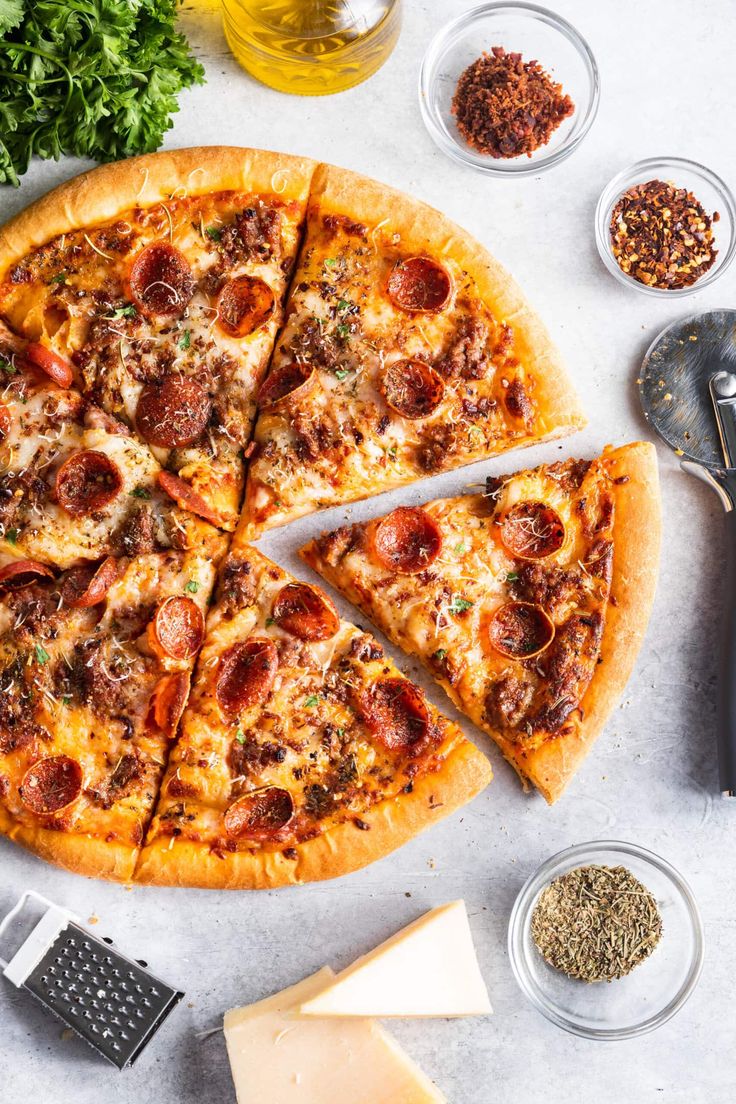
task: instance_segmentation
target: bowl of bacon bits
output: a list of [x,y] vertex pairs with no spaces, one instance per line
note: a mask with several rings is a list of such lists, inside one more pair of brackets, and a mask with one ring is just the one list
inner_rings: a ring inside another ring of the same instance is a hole
[[580,145],[595,119],[599,100],[599,72],[589,46],[571,24],[549,10],[529,3],[487,3],[471,9],[442,28],[431,43],[421,67],[419,94],[423,119],[433,140],[448,156],[483,173],[500,176],[536,174],[564,160]]
[[651,295],[674,297],[688,295],[713,283],[729,266],[736,250],[736,205],[730,189],[714,172],[696,162],[677,158],[651,158],[637,163],[616,175],[603,191],[596,209],[595,228],[598,251],[608,270],[623,284]]

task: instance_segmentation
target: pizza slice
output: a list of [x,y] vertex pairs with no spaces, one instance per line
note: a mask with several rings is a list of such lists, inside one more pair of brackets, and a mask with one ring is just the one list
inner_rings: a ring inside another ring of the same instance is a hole
[[144,882],[230,888],[260,888],[339,876],[378,859],[475,796],[491,780],[489,761],[399,671],[371,636],[340,619],[330,599],[318,588],[299,582],[250,546],[240,544],[226,558],[190,698],[135,877]]
[[516,447],[572,432],[585,422],[551,339],[509,276],[481,245],[441,214],[401,193],[335,167],[321,165],[315,172],[308,211],[306,236],[288,299],[285,325],[279,336],[268,375],[260,391],[255,453],[249,465],[243,531],[245,539],[316,509],[361,498]]
[[175,478],[161,469],[148,448],[132,437],[126,427],[83,398],[77,391],[53,382],[62,378],[58,358],[44,345],[26,341],[0,323],[0,375],[4,376],[0,402],[0,555],[36,559],[63,569],[108,555],[131,556],[163,549],[208,548],[213,556],[222,555],[226,536],[200,517],[195,500],[193,513],[184,495],[179,506],[172,500],[167,480]]
[[203,551],[169,551],[127,559],[105,558],[102,562],[73,568],[56,577],[50,568],[34,561],[10,561],[0,568],[0,832],[46,858],[79,873],[125,880],[130,879],[165,767],[168,749],[187,698],[192,665],[203,638],[207,602],[215,581],[216,565]]
[[417,507],[400,507],[383,517],[325,534],[301,550],[303,559],[356,605],[399,647],[420,658],[458,707],[493,738],[524,781],[531,781],[550,803],[558,798],[603,726],[629,676],[644,635],[655,590],[660,534],[660,513],[655,451],[651,444],[639,443],[608,450],[593,461],[570,460],[487,480],[486,492],[439,500]]
[[171,475],[174,497],[197,496],[206,519],[232,531],[236,526],[243,490],[245,453],[251,437],[256,396],[282,315],[282,303],[296,254],[312,170],[309,160],[246,149],[212,147],[157,154],[99,168],[56,189],[0,231],[0,316],[57,360],[87,399],[135,431]]

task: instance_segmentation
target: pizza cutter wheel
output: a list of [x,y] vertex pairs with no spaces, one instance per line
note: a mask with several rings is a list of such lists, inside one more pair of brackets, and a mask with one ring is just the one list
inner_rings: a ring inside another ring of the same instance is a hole
[[723,796],[736,797],[736,310],[722,309],[698,314],[673,323],[659,334],[645,355],[638,384],[645,417],[662,439],[675,450],[685,471],[706,481],[718,494],[726,513],[727,545],[723,621],[717,703],[717,731],[720,786]]

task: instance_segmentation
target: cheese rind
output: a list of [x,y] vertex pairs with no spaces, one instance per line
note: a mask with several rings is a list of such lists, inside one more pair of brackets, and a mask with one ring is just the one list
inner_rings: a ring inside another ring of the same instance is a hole
[[454,1017],[492,1013],[487,990],[478,965],[464,901],[458,900],[432,910],[359,959],[314,995],[301,1004],[299,1011],[306,1016],[361,1017]]
[[227,1012],[224,1019],[224,1030],[238,1104],[379,1104],[447,1104],[444,1096],[379,1025],[368,1019],[347,1020],[303,1018],[295,1013],[301,1003],[317,995],[334,977],[333,971],[326,967],[301,982],[255,1004]]

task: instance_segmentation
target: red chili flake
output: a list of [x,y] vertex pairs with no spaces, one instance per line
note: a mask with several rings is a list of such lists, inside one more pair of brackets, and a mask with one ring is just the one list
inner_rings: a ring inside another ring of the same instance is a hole
[[613,255],[623,272],[647,286],[675,289],[691,286],[713,265],[717,256],[711,224],[719,220],[718,211],[710,218],[694,194],[669,182],[651,180],[632,187],[621,196],[611,214],[610,233]]
[[513,158],[523,154],[529,156],[541,146],[547,144],[553,132],[575,109],[571,99],[536,60],[524,62],[520,53],[506,53],[503,47],[496,46],[472,63],[460,76],[451,107],[460,133],[473,148],[494,158]]

